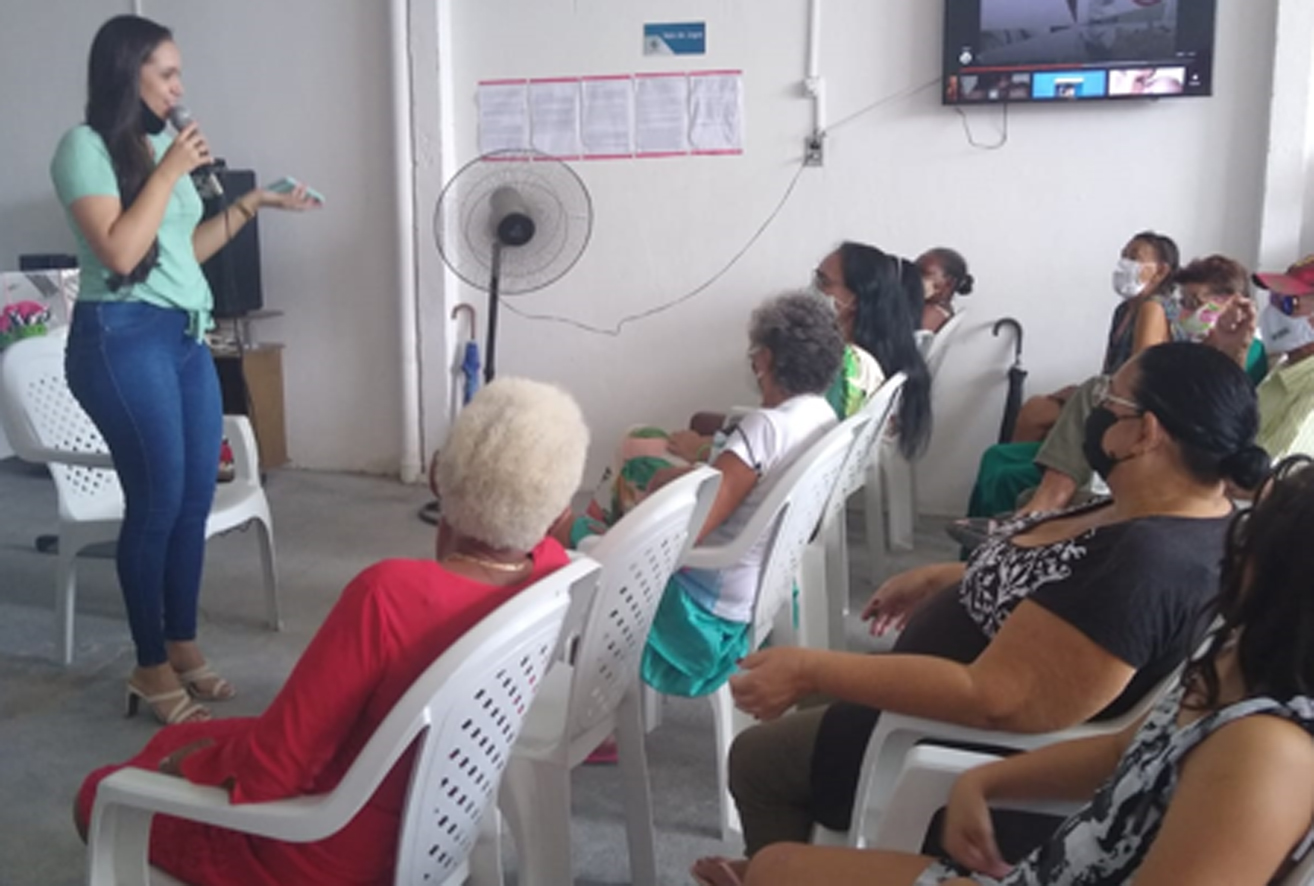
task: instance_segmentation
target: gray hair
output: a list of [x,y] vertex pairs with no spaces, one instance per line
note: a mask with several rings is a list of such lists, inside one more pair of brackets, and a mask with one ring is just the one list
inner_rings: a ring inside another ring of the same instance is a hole
[[779,387],[792,396],[805,393],[824,394],[830,386],[841,368],[845,344],[838,326],[835,309],[827,298],[805,292],[795,292],[772,298],[756,308],[750,317],[749,336],[751,344],[769,350],[772,355],[772,376]]
[[480,391],[461,413],[437,461],[436,476],[443,518],[455,531],[493,547],[528,551],[540,542],[581,484],[590,433],[577,404],[567,392],[552,385],[519,378],[501,378]]

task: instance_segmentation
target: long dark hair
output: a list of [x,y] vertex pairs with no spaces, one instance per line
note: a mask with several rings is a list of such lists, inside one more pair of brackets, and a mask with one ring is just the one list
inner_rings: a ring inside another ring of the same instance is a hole
[[[145,141],[140,85],[142,67],[161,43],[172,39],[171,30],[145,18],[122,14],[111,19],[101,26],[92,43],[88,64],[88,96],[85,116],[86,124],[100,135],[107,148],[117,180],[121,205],[126,209],[136,199],[155,167],[155,161]],[[111,290],[144,281],[158,262],[159,247],[157,239],[136,267],[128,275],[112,275],[108,282]]]
[[1266,477],[1270,468],[1268,454],[1254,443],[1260,425],[1256,393],[1244,371],[1232,360],[1213,348],[1202,344],[1183,341],[1160,344],[1143,351],[1137,359],[1137,373],[1133,392],[1136,402],[1146,411],[1154,414],[1179,447],[1186,470],[1199,481],[1209,484],[1226,478],[1245,490],[1256,489]]
[[1158,284],[1152,294],[1168,296],[1173,292],[1176,282],[1176,276],[1180,266],[1180,251],[1174,240],[1167,236],[1151,230],[1146,230],[1138,233],[1132,238],[1132,242],[1144,243],[1154,251],[1158,262],[1166,266],[1169,272]]
[[839,248],[844,285],[856,296],[856,310],[853,328],[854,343],[874,357],[887,377],[901,371],[907,376],[899,408],[898,422],[900,451],[908,459],[914,459],[924,452],[931,436],[932,420],[930,397],[931,380],[927,366],[916,344],[908,288],[904,285],[905,265],[913,270],[919,292],[921,288],[920,274],[912,264],[868,245],[845,241]]
[[946,247],[936,247],[926,251],[917,261],[920,265],[924,260],[929,261],[939,266],[943,272],[953,283],[952,294],[969,296],[974,288],[974,276],[969,272],[966,260],[957,250]]
[[1239,512],[1229,528],[1222,565],[1219,592],[1206,613],[1219,624],[1202,656],[1188,664],[1183,678],[1193,694],[1192,706],[1208,709],[1218,707],[1221,686],[1216,661],[1233,637],[1247,696],[1265,695],[1282,702],[1297,696],[1314,695],[1314,547],[1309,544],[1310,527],[1314,525],[1314,470],[1310,458],[1298,456],[1280,462],[1252,509]]

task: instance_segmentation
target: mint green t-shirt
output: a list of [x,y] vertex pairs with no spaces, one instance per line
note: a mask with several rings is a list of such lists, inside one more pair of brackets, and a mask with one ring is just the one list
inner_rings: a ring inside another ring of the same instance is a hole
[[[69,210],[74,201],[87,196],[121,196],[108,150],[101,136],[85,124],[72,128],[62,137],[51,163],[51,178],[76,239],[80,272],[79,301],[141,301],[161,307],[182,309],[191,315],[190,329],[198,336],[211,326],[212,293],[194,253],[193,234],[203,214],[202,201],[190,176],[182,176],[175,185],[158,233],[159,261],[144,282],[111,291],[108,282],[113,273],[98,259]],[[162,133],[149,137],[157,163],[172,142],[172,136]]]

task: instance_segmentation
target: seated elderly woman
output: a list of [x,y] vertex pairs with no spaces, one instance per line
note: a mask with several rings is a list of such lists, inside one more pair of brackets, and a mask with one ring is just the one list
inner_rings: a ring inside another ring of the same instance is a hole
[[[368,568],[350,582],[269,708],[259,717],[184,723],[162,729],[132,761],[98,770],[85,779],[74,813],[83,838],[99,781],[126,765],[167,772],[196,784],[226,787],[234,803],[260,802],[331,792],[389,711],[428,665],[479,621],[525,587],[569,562],[560,544],[544,534],[567,510],[581,479],[589,434],[575,401],[558,388],[525,380],[501,379],[481,391],[462,412],[439,459],[437,475],[444,505],[433,560],[387,560]],[[337,834],[314,843],[286,843],[159,815],[152,825],[151,864],[187,882],[214,884],[347,884],[391,882],[412,754],[403,755],[353,820]]]
[[[976,550],[968,562],[927,566],[896,576],[880,587],[864,612],[876,631],[907,623],[891,654],[864,655],[795,648],[772,648],[747,657],[730,685],[740,708],[768,722],[741,733],[730,752],[730,785],[740,812],[749,855],[775,842],[807,840],[815,822],[840,831],[848,827],[863,753],[882,709],[981,728],[1033,733],[1056,730],[1126,711],[1183,660],[1197,638],[1192,629],[1216,579],[1231,505],[1224,491],[1225,479],[1254,488],[1267,470],[1268,456],[1253,443],[1258,423],[1255,393],[1241,368],[1216,350],[1192,343],[1168,343],[1147,350],[1115,374],[1088,422],[1085,449],[1092,464],[1106,479],[1113,497],[1062,513],[1019,518]],[[703,858],[694,872],[711,884],[736,883],[744,863]],[[778,718],[793,704],[815,693],[840,701]]]
[[[840,420],[859,411],[887,377],[902,371],[907,377],[899,406],[900,449],[910,461],[925,451],[931,432],[930,376],[914,335],[922,303],[923,277],[918,265],[867,244],[846,241],[822,260],[813,273],[812,289],[833,303],[845,344],[841,368],[824,394]],[[711,435],[723,425],[727,416],[718,412],[700,412],[691,419],[690,428],[702,435]]]
[[[644,497],[704,461],[722,474],[720,488],[699,538],[718,544],[738,536],[771,489],[771,480],[837,422],[823,395],[839,368],[843,345],[832,306],[816,295],[801,293],[776,297],[759,306],[750,318],[748,358],[761,395],[760,406],[743,415],[729,432],[708,440],[686,431],[673,434],[632,432],[623,443],[618,464],[607,473],[586,515],[576,520],[571,540],[603,532]],[[682,569],[670,580],[656,615],[642,663],[643,680],[661,692],[686,696],[704,696],[723,684],[744,652],[765,539],[760,539],[737,565],[721,570]]]
[[[950,798],[942,839],[950,858],[939,859],[900,853],[779,845],[755,857],[746,881],[752,886],[823,883],[833,886],[1091,884],[1262,886],[1284,877],[1307,836],[1314,813],[1314,659],[1307,653],[1314,643],[1314,555],[1307,540],[1314,520],[1314,470],[1304,460],[1283,466],[1254,509],[1237,515],[1228,536],[1219,594],[1209,612],[1220,620],[1203,655],[1189,664],[1182,680],[1143,721],[1117,734],[1060,744],[974,769],[959,778]],[[991,799],[1089,801],[1051,836],[1012,867],[1001,854],[988,811]]]
[[[932,428],[929,373],[914,336],[921,307],[921,273],[914,264],[866,244],[845,242],[822,261],[814,273],[814,287],[834,303],[846,344],[844,370],[826,395],[840,417],[846,417],[859,410],[884,379],[901,371],[907,376],[898,411],[899,449],[909,461],[921,455],[928,444]],[[915,299],[909,294],[912,287],[919,292]],[[919,304],[915,313],[911,306],[915,300]]]
[[931,333],[937,333],[956,313],[953,302],[955,295],[971,295],[975,280],[968,270],[967,262],[961,254],[947,247],[936,247],[927,251],[916,259],[916,265],[921,274],[924,293],[924,305],[920,320],[920,328]]

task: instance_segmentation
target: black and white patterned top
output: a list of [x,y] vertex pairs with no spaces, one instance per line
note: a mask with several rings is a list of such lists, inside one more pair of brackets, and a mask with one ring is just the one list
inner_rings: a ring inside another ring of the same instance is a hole
[[[1176,724],[1183,692],[1181,687],[1165,696],[1147,718],[1122,757],[1112,777],[1099,789],[1092,801],[1064,822],[1047,842],[1027,856],[1003,879],[997,880],[977,874],[971,876],[984,886],[1118,886],[1129,882],[1145,858],[1161,826],[1179,779],[1182,762],[1189,752],[1224,725],[1255,714],[1275,715],[1293,721],[1314,734],[1314,702],[1303,696],[1282,703],[1269,698],[1253,698],[1228,706],[1180,728]],[[919,877],[914,886],[931,886],[969,873],[951,862],[935,862]]]
[[1003,524],[970,558],[958,594],[962,610],[990,641],[1022,601],[1038,604],[1138,671],[1122,694],[1099,717],[1118,716],[1180,664],[1195,646],[1205,626],[1198,614],[1216,590],[1225,534],[1230,517],[1208,518],[1149,516],[1097,526],[1068,539],[1037,546],[1020,546],[1013,540],[1046,520],[1083,514],[1112,505],[1108,498],[1063,512],[1027,515]]

